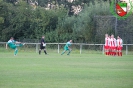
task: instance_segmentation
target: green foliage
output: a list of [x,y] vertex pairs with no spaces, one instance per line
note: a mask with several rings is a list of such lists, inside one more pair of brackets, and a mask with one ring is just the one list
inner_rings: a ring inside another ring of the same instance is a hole
[[[107,18],[96,20],[96,16],[105,16],[110,15],[110,5],[108,0],[75,0],[74,2],[70,3],[65,0],[38,0],[39,6],[37,6],[35,10],[31,5],[27,3],[27,0],[21,0],[16,4],[15,5],[16,0],[9,0],[11,1],[5,0],[0,0],[0,32],[0,37],[1,41],[6,41],[12,36],[16,38],[14,39],[40,39],[41,36],[45,34],[47,42],[65,42],[73,38],[74,42],[88,43],[103,43],[104,39],[104,34],[107,33],[114,33],[114,27],[113,27],[109,25],[113,22],[112,21],[111,19],[105,19]],[[71,11],[71,7],[72,5],[76,5],[74,6],[80,5],[83,7],[81,12],[77,15],[73,15]],[[47,10],[43,7],[46,7],[48,3],[54,4],[56,7],[53,9]],[[133,17],[131,17],[126,21],[132,23],[133,20],[131,18]],[[126,29],[132,29],[132,27],[129,23]],[[105,28],[103,23],[108,23]],[[97,26],[98,23],[101,26]],[[131,31],[132,33],[132,30],[128,30]]]
[[52,33],[56,28],[56,25],[58,21],[58,16],[63,17],[64,17],[64,14],[65,16],[67,11],[63,8],[61,7],[57,10],[51,10],[49,11],[45,10],[41,7],[39,7],[35,10],[25,2],[23,1],[19,2],[16,6],[11,5],[13,4],[8,3],[4,6],[8,8],[3,10],[6,12],[9,12],[6,14],[9,14],[5,17],[5,21],[4,26],[6,28],[3,28],[1,34],[2,32],[1,36],[2,34],[2,40],[6,40],[10,38],[9,37],[13,36],[17,39],[20,38],[18,39],[25,38],[32,39],[36,38],[39,39],[43,34],[44,36],[47,32],[47,34],[51,34],[50,36],[52,36],[51,32]]
[[[87,43],[94,42],[95,35],[95,31],[94,16],[97,15],[106,15],[110,14],[109,9],[109,3],[107,2],[103,3],[102,1],[98,3],[99,2],[95,2],[95,5],[92,4],[92,3],[88,6],[87,4],[85,5],[83,10],[79,15],[75,16],[70,16],[72,17],[67,16],[63,19],[59,19],[58,30],[59,35],[62,37],[62,41],[65,40],[69,40],[71,37],[74,41],[75,42],[82,42]],[[70,36],[68,38],[67,34],[67,32]],[[100,11],[99,9],[100,7]],[[105,4],[107,5],[104,5]]]
[[[89,8],[87,4],[84,6],[84,9],[79,15],[75,16],[68,16],[67,13],[68,12],[64,7],[60,7],[56,9],[49,10],[45,10],[41,7],[37,7],[34,11],[32,7],[28,5],[26,1],[22,1],[18,3],[20,4],[15,5],[15,6],[9,3],[6,3],[4,11],[8,12],[6,13],[7,15],[4,14],[5,18],[4,27],[2,30],[2,35],[1,33],[2,38],[0,39],[5,40],[7,40],[9,37],[14,36],[17,40],[18,38],[21,39],[25,38],[32,39],[38,39],[43,35],[45,35],[49,43],[50,42],[62,42],[70,40],[68,39],[72,39],[76,42],[93,42],[92,39],[93,41],[92,37],[94,37],[94,33],[93,35],[95,29],[94,28],[93,16],[94,16],[96,12],[101,15],[105,14],[108,12],[103,10],[105,10],[105,7],[102,8],[103,13],[102,14],[100,10],[99,12],[99,7],[100,9],[103,2],[99,3],[95,2],[95,5],[91,4],[90,3]],[[79,2],[80,1],[76,1],[72,3]],[[87,1],[83,1],[85,2],[87,3]]]

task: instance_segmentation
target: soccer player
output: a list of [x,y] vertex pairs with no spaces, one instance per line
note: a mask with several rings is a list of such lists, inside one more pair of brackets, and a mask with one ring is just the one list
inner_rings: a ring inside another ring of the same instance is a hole
[[111,55],[111,46],[110,42],[111,40],[111,36],[107,36],[109,37],[109,50],[108,55]]
[[23,44],[20,42],[15,41],[13,37],[9,38],[11,39],[6,43],[6,50],[8,46],[12,49],[16,50],[14,52],[14,56],[16,56],[18,52],[18,51],[17,47],[21,47],[21,46],[25,45],[25,43]]
[[117,54],[118,56],[122,56],[122,51],[123,45],[123,41],[118,35],[117,37]]
[[108,35],[109,34],[105,34],[105,46],[104,47],[105,51],[105,55],[109,55],[109,49],[110,39]]
[[114,56],[116,55],[116,38],[115,40],[113,33],[111,36],[110,43],[111,55]]
[[45,37],[46,36],[42,36],[40,43],[39,56],[41,53],[42,48],[43,49],[45,54],[46,55],[47,55],[46,48],[46,43],[44,39]]
[[71,53],[72,49],[70,47],[72,43],[72,40],[68,41],[64,47],[64,50],[61,55],[63,55],[67,50],[68,52],[67,56],[68,55]]

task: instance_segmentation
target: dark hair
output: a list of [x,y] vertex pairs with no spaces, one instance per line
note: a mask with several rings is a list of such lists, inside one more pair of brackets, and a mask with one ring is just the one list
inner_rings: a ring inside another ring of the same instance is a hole
[[14,39],[12,36],[10,39]]

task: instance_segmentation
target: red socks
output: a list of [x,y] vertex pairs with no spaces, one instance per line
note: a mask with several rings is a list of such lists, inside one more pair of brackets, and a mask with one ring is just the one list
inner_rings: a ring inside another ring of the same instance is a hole
[[117,52],[118,56],[122,56],[122,52]]
[[119,56],[119,52],[117,52],[118,57]]
[[122,52],[120,52],[120,56],[122,56]]
[[105,53],[107,55],[108,55],[106,51]]
[[110,52],[105,52],[105,55],[109,55],[113,56],[117,55],[118,56],[122,56],[122,52],[114,52],[108,51]]
[[116,52],[114,52],[114,56],[116,56]]

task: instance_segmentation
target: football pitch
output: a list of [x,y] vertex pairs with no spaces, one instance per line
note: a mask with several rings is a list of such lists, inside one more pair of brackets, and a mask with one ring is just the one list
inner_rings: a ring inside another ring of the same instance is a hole
[[43,55],[45,54],[38,55],[38,53],[23,53],[19,52],[18,56],[13,56],[13,52],[7,53],[2,53],[1,51],[0,56],[0,88],[133,88],[133,55],[124,55],[123,57],[119,57],[105,56],[101,54],[75,54],[71,53],[70,57],[65,54],[63,55],[52,53],[48,55]]

